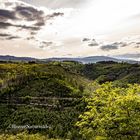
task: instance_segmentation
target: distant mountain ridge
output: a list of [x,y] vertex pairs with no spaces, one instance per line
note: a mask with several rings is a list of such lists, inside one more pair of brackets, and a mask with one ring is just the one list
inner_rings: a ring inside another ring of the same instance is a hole
[[19,57],[7,55],[0,55],[0,60],[3,61],[33,61],[37,60],[37,59],[30,57]]
[[67,57],[57,58],[53,57],[55,58],[41,59],[44,61],[77,61],[85,64],[88,63],[96,63],[102,61],[108,61],[121,62],[125,62],[133,64],[134,63],[140,63],[139,61],[132,60],[126,59],[120,59],[112,57],[104,56],[91,56],[87,57],[75,57],[71,58]]
[[91,56],[89,57],[79,57],[67,58],[69,57],[61,58],[51,58],[45,59],[43,60],[52,61],[76,61],[84,63],[95,63],[101,61],[117,61],[118,63],[119,60],[115,58],[108,57],[104,56]]
[[135,63],[140,63],[139,61],[132,60],[126,59],[120,59],[112,57],[104,56],[97,56],[81,57],[62,57],[58,58],[60,57],[48,58],[44,59],[40,59],[29,57],[19,57],[7,55],[0,55],[0,61],[41,61],[45,62],[56,61],[75,61],[80,62],[85,64],[88,63],[96,63],[102,61],[109,61],[120,62]]

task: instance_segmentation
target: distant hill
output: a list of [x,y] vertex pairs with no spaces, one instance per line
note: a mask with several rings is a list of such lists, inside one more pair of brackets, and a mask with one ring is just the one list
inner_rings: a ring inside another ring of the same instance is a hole
[[90,63],[96,63],[102,61],[111,61],[118,62],[122,62],[133,63],[131,64],[135,63],[139,63],[139,62],[134,60],[120,59],[115,58],[111,57],[103,56],[92,56],[88,57],[76,57],[70,58],[66,57],[62,58],[54,58],[42,59],[45,61],[77,61],[85,64]]
[[55,58],[38,59],[30,57],[17,57],[8,55],[2,56],[4,55],[0,55],[0,61],[41,61],[45,62],[56,61],[61,61],[59,62],[66,61],[75,61],[80,62],[84,64],[91,63],[96,63],[102,61],[108,61],[121,62],[125,62],[133,64],[134,63],[140,63],[139,61],[132,60],[126,59],[119,59],[111,57],[103,56],[98,56],[82,57],[59,57],[61,58],[57,57],[59,58],[55,57],[57,58],[53,57]]
[[84,63],[95,63],[101,61],[119,61],[117,59],[109,57],[103,56],[92,56],[88,57],[79,57],[73,58],[75,57],[71,58],[66,58],[68,57],[62,58],[51,58],[45,60],[52,61],[76,61]]
[[35,61],[36,59],[35,58],[27,57],[18,57],[7,55],[0,55],[0,61]]

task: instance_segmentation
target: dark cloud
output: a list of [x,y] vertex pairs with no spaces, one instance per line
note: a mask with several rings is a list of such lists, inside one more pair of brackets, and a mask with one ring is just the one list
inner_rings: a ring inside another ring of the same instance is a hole
[[83,38],[82,41],[86,43],[87,43],[87,45],[91,47],[96,46],[98,46],[99,45],[95,39]]
[[83,42],[90,41],[90,39],[88,38],[83,38],[82,42],[83,40]]
[[116,50],[120,47],[125,47],[131,44],[124,42],[114,42],[114,43],[102,46],[100,48],[105,51]]
[[15,8],[15,12],[21,16],[23,18],[24,18],[29,21],[38,20],[43,18],[43,16],[44,12],[40,10],[36,9],[33,7],[22,6],[18,6]]
[[135,43],[138,45],[140,45],[140,42]]
[[10,23],[4,22],[0,22],[0,29],[5,29],[11,26],[14,26]]
[[134,41],[132,42],[127,42],[129,43],[125,42],[115,42],[112,44],[110,45],[114,45],[120,47],[124,47],[131,46],[135,48],[140,48],[140,42],[136,42]]
[[124,47],[129,45],[125,42],[115,42],[111,45],[119,46],[120,47]]
[[1,33],[0,32],[0,37],[9,37],[10,35],[11,34]]
[[59,12],[55,12],[51,14],[46,16],[45,18],[40,18],[42,17],[39,18],[38,16],[38,19],[36,23],[33,25],[38,26],[44,26],[45,25],[45,21],[50,20],[54,18],[59,16],[63,16],[65,14],[60,12]]
[[37,22],[33,25],[36,26],[44,26],[46,22],[46,20],[53,19],[55,17],[62,16],[65,14],[61,12],[55,12],[49,15],[45,16],[45,13],[41,10],[39,10],[33,7],[21,6],[17,6],[15,9],[16,13],[23,18],[28,21],[35,21]]
[[48,16],[52,18],[54,17],[61,16],[62,16],[65,14],[61,12],[55,12],[52,14]]
[[9,37],[5,39],[9,40],[18,39],[21,37],[15,36],[9,36]]
[[140,42],[136,41],[132,41],[132,42],[127,43],[126,47],[127,45],[130,46],[131,46],[135,48],[140,48]]
[[33,25],[37,26],[44,26],[45,24],[44,20],[40,20],[42,21],[39,21]]
[[93,43],[89,43],[88,46],[93,47],[93,46],[97,46],[100,45],[96,42],[91,42]]
[[[47,22],[49,20],[53,19],[58,16],[62,16],[65,14],[60,12],[55,12],[51,14],[48,14],[38,8],[28,5],[25,3],[19,2],[21,1],[17,1],[15,2],[6,2],[2,3],[7,7],[7,9],[0,9],[0,29],[8,29],[10,27],[14,27],[17,31],[27,30],[31,36],[30,37],[34,36]],[[12,10],[10,7],[11,10],[6,10],[8,9],[8,6],[12,6]],[[6,39],[14,39],[17,37],[10,37]],[[28,24],[26,23],[33,23],[28,26],[27,26]],[[21,24],[20,22],[21,20]]]
[[40,41],[40,46],[38,47],[43,48],[48,47],[52,45],[54,43],[50,41],[51,42],[42,41],[41,43]]
[[140,42],[136,42],[135,44],[135,48],[140,48]]
[[34,31],[31,31],[30,34],[32,36],[33,36],[38,32]]
[[[22,37],[22,32],[26,32],[29,34],[23,39],[27,40],[31,40],[37,43],[40,48],[45,48],[53,45],[53,42],[36,40],[36,35],[41,28],[48,22],[46,21],[52,20],[56,17],[65,15],[61,12],[52,12],[52,14],[49,14],[44,11],[45,10],[40,10],[40,9],[26,4],[19,1],[14,1],[16,2],[3,2],[3,5],[4,3],[6,7],[5,9],[1,9],[1,4],[0,7],[0,40],[12,40],[21,39]],[[17,32],[19,36],[16,35],[16,31]],[[21,31],[21,35],[20,37],[20,33]],[[9,9],[11,10],[8,10]]]
[[13,11],[11,11],[0,9],[0,19],[5,20],[10,19],[15,20],[13,19],[17,19],[15,15],[15,12]]
[[54,43],[51,41],[45,41],[37,40],[33,37],[29,37],[31,38],[27,38],[27,40],[34,40],[36,43],[37,45],[38,43],[38,47],[43,49],[44,48],[51,47]]
[[32,36],[30,37],[25,38],[28,40],[35,40],[35,37]]
[[0,39],[4,39],[8,40],[19,39],[21,37],[10,35],[12,34],[0,33]]
[[5,29],[9,27],[16,27],[21,29],[22,31],[22,29],[33,30],[34,31],[35,30],[36,31],[40,29],[41,28],[37,26],[33,26],[19,25],[15,25],[10,23],[4,22],[0,22],[0,29]]
[[116,45],[111,44],[109,45],[105,45],[100,47],[103,51],[107,51],[114,50],[118,49],[118,46]]
[[33,7],[27,6],[17,6],[15,9],[16,12],[20,18],[22,18],[27,21],[33,21],[37,22],[33,25],[35,27],[27,27],[23,26],[24,30],[25,28],[27,29],[36,30],[40,30],[41,27],[44,26],[46,21],[45,22],[46,18],[43,11],[41,10],[39,10]]
[[40,27],[36,26],[32,26],[20,25],[13,25],[13,26],[21,28],[21,30],[24,29],[31,30],[35,31],[40,30]]

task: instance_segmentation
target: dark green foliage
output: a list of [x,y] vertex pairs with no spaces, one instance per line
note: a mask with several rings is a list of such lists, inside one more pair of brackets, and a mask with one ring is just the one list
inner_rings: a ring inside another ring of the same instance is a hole
[[92,80],[95,80],[101,84],[108,81],[120,81],[121,83],[125,82],[125,84],[130,83],[140,83],[140,65],[136,64],[119,63],[103,62],[105,63],[100,62],[102,63],[92,64],[85,64],[81,69],[81,73],[88,78]]
[[[85,104],[82,99],[83,92],[88,80],[82,77],[71,69],[71,67],[79,64],[71,62],[58,63],[53,62],[46,64],[38,64],[30,63],[32,64],[17,63],[13,64],[9,63],[5,64],[0,64],[1,76],[0,74],[1,82],[0,105],[1,113],[0,117],[1,125],[0,131],[8,130],[9,134],[11,132],[18,133],[26,130],[31,133],[36,133],[38,132],[47,135],[52,138],[57,138],[80,137],[80,136],[75,126],[75,124],[78,119],[79,114],[84,111]],[[36,126],[41,126],[46,125],[50,128],[44,129],[14,129],[10,127],[13,125],[20,126],[24,126],[28,125],[31,126],[35,125]]]
[[[27,139],[27,135],[30,139],[44,139],[55,138],[77,140],[91,140],[98,139],[96,140],[107,139],[139,139],[139,128],[140,124],[139,117],[139,100],[140,89],[139,85],[129,85],[127,84],[140,83],[140,65],[136,64],[119,63],[115,63],[111,61],[107,62],[101,62],[94,64],[83,64],[76,62],[67,61],[63,62],[50,62],[46,64],[41,64],[32,62],[26,63],[18,62],[20,63],[0,63],[0,133],[1,131],[0,139],[12,140],[15,139]],[[12,129],[11,125],[23,126],[25,125],[34,126],[46,125],[49,127],[45,129],[38,128]],[[110,81],[113,83],[105,83]],[[6,134],[4,137],[3,133]]]

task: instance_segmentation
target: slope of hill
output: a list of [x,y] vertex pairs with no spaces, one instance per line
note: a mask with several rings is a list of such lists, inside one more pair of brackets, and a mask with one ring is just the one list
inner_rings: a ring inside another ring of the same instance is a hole
[[[127,86],[128,83],[140,83],[140,65],[136,64],[118,63],[110,61],[106,62],[106,61],[95,63],[97,64],[84,64],[76,62],[64,61],[66,62],[50,62],[45,64],[39,63],[19,63],[14,62],[10,63],[0,63],[0,125],[0,129],[1,133],[12,133],[16,134],[26,130],[29,134],[35,133],[39,133],[48,137],[49,138],[77,139],[82,139],[82,136],[79,132],[79,130],[75,124],[79,120],[79,116],[86,110],[87,100],[91,98],[96,87],[90,83],[95,82],[98,84],[102,84],[109,81],[113,82],[112,88],[115,86],[123,87],[122,89]],[[22,129],[14,128],[16,126],[18,127],[22,126],[26,128]],[[44,126],[48,128],[33,128],[39,126]]]
[[44,133],[50,137],[60,137],[67,138],[68,133],[76,133],[78,136],[78,133],[74,125],[77,120],[79,115],[84,109],[85,104],[82,100],[84,88],[88,82],[88,80],[80,76],[79,74],[68,69],[67,65],[63,66],[56,62],[46,64],[42,64],[12,63],[0,64],[0,113],[1,111],[0,118],[0,127],[1,131],[7,130],[11,131],[15,131],[17,133],[21,131],[16,129],[13,130],[11,127],[13,126],[43,126],[45,125],[49,128],[45,129],[33,129],[35,128],[30,129],[26,128],[31,132],[39,132]]
[[140,65],[138,64],[119,63],[109,62],[102,62],[104,63],[89,64],[85,64],[80,70],[82,74],[86,77],[91,80],[95,80],[99,82],[100,84],[104,83],[108,81],[114,81],[116,83],[123,85],[124,82],[124,84],[131,83],[140,83]]

